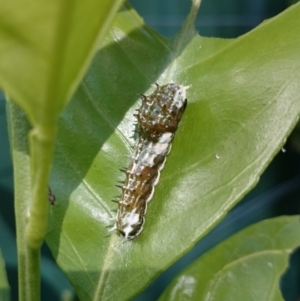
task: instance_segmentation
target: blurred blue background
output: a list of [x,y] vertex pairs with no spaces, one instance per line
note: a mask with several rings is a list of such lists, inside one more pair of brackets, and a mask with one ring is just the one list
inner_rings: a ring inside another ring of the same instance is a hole
[[[298,126],[292,134],[283,150],[276,157],[265,172],[256,188],[235,208],[228,215],[224,221],[220,224],[187,254],[160,276],[139,296],[133,300],[137,301],[148,301],[156,300],[168,284],[182,269],[219,242],[248,225],[267,218],[287,214],[300,214],[299,200],[300,192],[300,127]],[[249,31],[264,20],[276,15],[296,1],[278,0],[203,0],[196,24],[197,29],[201,35],[213,37],[234,38]],[[13,301],[17,300],[17,267],[15,241],[15,231],[13,205],[13,180],[6,121],[4,96],[0,95],[0,191],[1,201],[0,224],[0,246],[6,265]],[[187,0],[154,0],[150,1],[142,0],[130,0],[132,5],[144,19],[148,25],[163,35],[170,37],[174,36],[179,29],[190,9],[191,1]],[[42,254],[42,301],[59,300],[62,293],[72,289],[67,280],[57,267],[45,245]],[[300,252],[296,251],[291,258],[290,268],[283,277],[281,285],[284,299],[288,301],[300,301]]]

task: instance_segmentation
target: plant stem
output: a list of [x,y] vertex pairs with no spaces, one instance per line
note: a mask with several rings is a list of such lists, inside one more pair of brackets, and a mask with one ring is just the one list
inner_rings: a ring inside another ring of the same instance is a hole
[[55,127],[48,128],[46,129],[39,127],[30,131],[30,146],[31,168],[32,203],[30,209],[28,224],[26,228],[26,240],[30,247],[35,248],[40,248],[44,240],[46,234],[47,228],[48,204],[46,200],[48,193],[48,181],[51,168],[53,154],[54,138],[56,134]]
[[[15,207],[17,238],[19,281],[19,301],[40,301],[40,248],[43,242],[47,227],[47,216],[48,204],[47,200],[48,180],[52,160],[54,139],[45,139],[46,135],[39,135],[45,131],[32,130],[24,112],[14,103],[8,100],[7,107],[8,125],[14,171],[15,201]],[[47,131],[48,136],[55,135],[55,131]],[[28,136],[30,132],[30,151],[29,153]]]

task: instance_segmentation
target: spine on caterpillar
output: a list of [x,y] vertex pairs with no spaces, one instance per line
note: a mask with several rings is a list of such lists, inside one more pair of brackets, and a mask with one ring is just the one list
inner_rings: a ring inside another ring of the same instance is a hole
[[133,239],[141,233],[145,220],[145,216],[147,208],[147,203],[152,199],[155,187],[159,180],[160,172],[163,168],[168,154],[171,148],[171,144],[185,109],[187,103],[186,94],[187,87],[173,83],[170,83],[162,86],[157,85],[155,92],[148,96],[140,95],[142,101],[142,105],[135,115],[138,122],[138,137],[132,157],[132,160],[127,170],[120,170],[126,174],[126,178],[123,185],[119,186],[122,190],[122,194],[118,202],[118,208],[115,225],[112,230],[116,229],[127,239]]

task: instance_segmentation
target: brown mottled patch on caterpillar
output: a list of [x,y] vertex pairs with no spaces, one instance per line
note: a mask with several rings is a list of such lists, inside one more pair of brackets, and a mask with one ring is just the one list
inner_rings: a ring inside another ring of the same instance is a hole
[[127,175],[123,185],[119,186],[122,190],[122,194],[118,202],[118,208],[115,225],[112,230],[116,229],[127,239],[133,239],[139,235],[143,228],[147,208],[147,204],[152,198],[155,186],[159,180],[160,172],[163,168],[168,154],[171,148],[171,144],[187,104],[186,93],[187,87],[173,83],[171,83],[161,86],[157,85],[156,90],[150,96],[140,95],[143,103],[135,115],[138,122],[138,137],[129,167],[122,171]]

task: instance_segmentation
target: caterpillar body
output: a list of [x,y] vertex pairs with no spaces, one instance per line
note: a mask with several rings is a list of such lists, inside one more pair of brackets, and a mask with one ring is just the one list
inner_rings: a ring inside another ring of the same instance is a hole
[[171,149],[171,144],[187,104],[186,93],[187,87],[173,83],[171,83],[161,86],[157,85],[156,89],[150,96],[140,95],[143,103],[135,115],[138,122],[138,126],[137,130],[138,136],[129,168],[121,170],[127,175],[123,185],[119,186],[122,190],[121,198],[117,201],[118,209],[113,229],[118,230],[125,238],[130,240],[135,238],[142,232],[147,208],[147,203],[152,199],[154,191],[154,187],[158,184],[160,173],[164,166],[167,156]]

